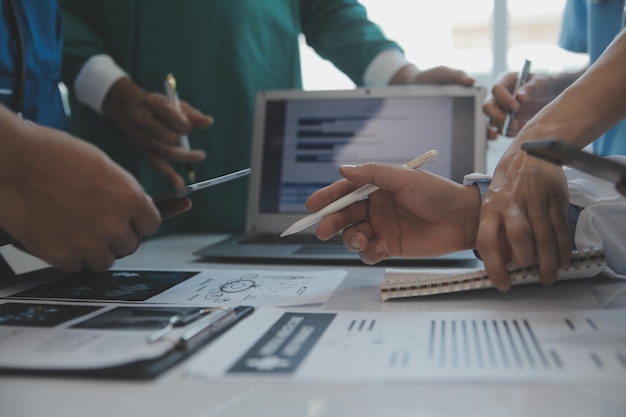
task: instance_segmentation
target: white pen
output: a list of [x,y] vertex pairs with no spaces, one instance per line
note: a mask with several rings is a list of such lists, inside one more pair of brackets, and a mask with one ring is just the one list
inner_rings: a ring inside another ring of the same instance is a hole
[[[177,84],[175,79],[172,73],[168,73],[163,82],[165,88],[166,94],[169,100],[176,108],[180,112],[182,112],[182,109],[177,91]],[[180,141],[181,145],[186,151],[191,149],[189,140],[187,135],[180,135]],[[195,169],[189,162],[186,166],[189,176],[189,178],[192,183],[195,182]]]
[[[336,212],[362,199],[380,188],[372,184],[367,184],[354,191],[329,204],[329,205],[318,211],[307,216],[296,222],[286,229],[280,236],[285,237],[299,232],[319,222],[323,217]],[[402,165],[402,167],[417,169],[423,165],[434,160],[438,154],[436,150],[431,150]]]
[[[526,83],[529,77],[531,61],[525,59],[523,67],[521,71],[518,75],[516,85],[513,92],[513,97],[517,98],[520,87]],[[515,112],[509,112],[506,116],[502,129],[502,135],[507,135],[510,125],[512,120],[515,115]]]

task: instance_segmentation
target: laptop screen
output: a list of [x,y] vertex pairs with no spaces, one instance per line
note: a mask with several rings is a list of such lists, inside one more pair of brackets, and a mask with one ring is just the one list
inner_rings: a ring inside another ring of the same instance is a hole
[[468,89],[418,88],[401,89],[405,94],[373,94],[364,92],[361,97],[338,97],[331,94],[326,98],[322,92],[291,98],[269,97],[264,101],[262,130],[255,133],[260,134],[262,159],[258,198],[258,213],[305,213],[304,203],[311,193],[341,178],[337,168],[343,164],[358,164],[375,161],[399,166],[430,149],[436,149],[439,155],[436,161],[422,168],[429,171],[460,182],[465,174],[483,169],[484,159],[484,145],[482,157],[475,158],[478,123],[485,119],[477,116],[477,105],[482,106],[475,94],[468,94]]

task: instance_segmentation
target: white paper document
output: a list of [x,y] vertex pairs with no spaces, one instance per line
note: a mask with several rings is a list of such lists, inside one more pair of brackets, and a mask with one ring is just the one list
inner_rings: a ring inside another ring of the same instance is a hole
[[379,382],[388,381],[413,382],[496,382],[555,383],[626,382],[626,310],[594,310],[534,312],[304,312],[261,308],[206,349],[190,363],[189,372],[199,378],[274,378],[303,381]]
[[348,273],[342,270],[293,271],[206,269],[195,270],[189,269],[160,269],[156,270],[136,269],[113,269],[104,272],[86,271],[69,274],[53,270],[45,270],[23,275],[23,283],[15,287],[0,290],[0,297],[27,299],[84,300],[127,302],[163,303],[204,306],[290,306],[320,304],[326,300]]

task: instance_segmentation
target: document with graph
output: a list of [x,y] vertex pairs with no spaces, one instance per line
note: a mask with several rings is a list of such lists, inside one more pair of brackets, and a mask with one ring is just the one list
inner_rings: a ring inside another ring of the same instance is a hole
[[347,311],[333,312],[289,311],[261,308],[194,358],[188,367],[189,373],[202,378],[275,378],[297,381],[381,382],[389,381],[412,382],[466,381],[489,382],[565,383],[626,382],[626,309],[514,312],[351,312]]

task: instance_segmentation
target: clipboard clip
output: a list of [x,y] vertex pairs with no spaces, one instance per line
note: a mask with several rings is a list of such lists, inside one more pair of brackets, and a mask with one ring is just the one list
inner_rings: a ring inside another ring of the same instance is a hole
[[191,350],[212,335],[235,322],[237,318],[237,312],[235,308],[223,308],[219,309],[211,308],[203,308],[198,311],[193,319],[177,314],[170,317],[166,326],[154,332],[147,336],[148,343],[154,343],[162,339],[174,330],[177,325],[184,322],[187,323],[202,316],[207,316],[182,333],[178,339],[174,341],[175,347],[184,350]]

